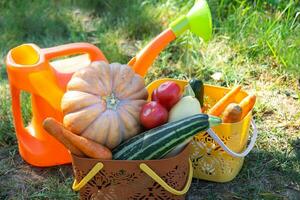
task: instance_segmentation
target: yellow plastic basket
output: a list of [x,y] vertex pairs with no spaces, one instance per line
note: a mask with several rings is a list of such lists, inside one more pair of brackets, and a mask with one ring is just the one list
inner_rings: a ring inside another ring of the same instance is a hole
[[[200,179],[218,182],[228,182],[235,178],[239,172],[244,162],[244,158],[252,149],[255,143],[257,136],[257,130],[254,122],[252,119],[252,112],[248,112],[250,113],[241,121],[237,123],[224,123],[219,126],[210,129],[205,133],[198,134],[192,141],[191,159],[193,163],[194,172],[193,177]],[[208,85],[204,85],[204,97],[206,104],[210,105],[214,104],[227,93],[230,89],[223,87]],[[157,80],[149,84],[147,88],[150,94],[163,82],[171,80],[176,82],[180,87],[182,92],[188,81],[171,79],[166,78]],[[248,95],[246,92],[242,91],[235,97],[235,102],[239,102]],[[250,123],[253,128],[251,140],[247,147],[247,143],[249,138]]]

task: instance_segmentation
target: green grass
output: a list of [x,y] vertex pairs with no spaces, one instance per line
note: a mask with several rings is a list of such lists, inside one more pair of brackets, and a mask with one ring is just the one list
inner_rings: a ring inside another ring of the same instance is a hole
[[[258,99],[254,112],[259,131],[259,136],[254,149],[246,159],[240,174],[231,183],[221,184],[195,180],[189,193],[189,199],[300,199],[300,193],[300,45],[300,8],[299,0],[208,0],[213,17],[214,34],[212,40],[206,44],[191,34],[186,33],[168,46],[156,60],[146,78],[147,83],[161,77],[172,77],[182,79],[196,77],[215,85],[230,86],[241,83],[248,92],[256,92]],[[0,199],[77,199],[77,194],[71,191],[72,171],[70,165],[51,168],[35,168],[26,164],[19,156],[10,107],[11,102],[5,66],[3,60],[9,49],[23,43],[33,42],[43,48],[73,42],[83,41],[92,43],[100,47],[109,61],[125,63],[173,20],[180,15],[180,11],[187,12],[194,1],[182,0],[164,0],[84,1],[75,0],[55,1],[11,1],[5,0],[0,2],[0,58]],[[22,108],[25,124],[30,121],[31,115],[29,94],[22,94]],[[222,75],[221,80],[213,80],[212,75],[219,71]]]

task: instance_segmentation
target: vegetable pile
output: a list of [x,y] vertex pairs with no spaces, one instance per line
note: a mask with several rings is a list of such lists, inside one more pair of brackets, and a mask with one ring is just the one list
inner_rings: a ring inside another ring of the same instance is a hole
[[191,79],[182,92],[179,85],[173,81],[167,81],[158,86],[151,94],[151,100],[147,103],[148,95],[143,78],[134,72],[129,66],[116,63],[110,64],[103,62],[93,62],[87,67],[76,72],[68,84],[67,91],[63,96],[61,105],[64,116],[62,124],[51,118],[45,119],[43,128],[47,131],[64,145],[72,154],[83,157],[102,159],[131,160],[160,159],[178,153],[180,149],[190,142],[195,135],[221,123],[221,116],[224,123],[234,123],[243,119],[252,109],[255,103],[255,96],[251,95],[239,102],[234,102],[235,96],[240,92],[241,86],[235,87],[216,103],[206,114],[202,113],[205,103],[204,85],[201,80]]

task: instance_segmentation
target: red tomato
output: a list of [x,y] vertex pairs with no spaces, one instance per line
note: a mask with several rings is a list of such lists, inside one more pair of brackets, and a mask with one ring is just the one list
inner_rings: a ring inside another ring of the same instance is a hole
[[155,101],[157,101],[168,110],[170,110],[180,99],[181,98],[180,89],[179,85],[172,81],[167,81],[159,86],[156,90],[152,97],[154,99],[158,99]]
[[147,103],[142,107],[140,114],[140,119],[141,123],[145,128],[150,129],[161,125],[167,122],[168,120],[168,111],[161,105],[158,102],[152,101]]
[[157,101],[158,103],[157,90],[156,88],[152,93],[151,98],[152,101]]

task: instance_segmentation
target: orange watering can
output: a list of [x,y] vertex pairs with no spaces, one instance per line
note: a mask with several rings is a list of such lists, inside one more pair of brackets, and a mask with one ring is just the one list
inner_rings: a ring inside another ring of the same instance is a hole
[[[42,128],[42,122],[47,117],[52,117],[61,122],[63,117],[60,107],[60,102],[65,90],[67,84],[74,72],[83,67],[88,66],[91,61],[102,60],[107,61],[105,57],[99,49],[92,45],[87,43],[74,43],[51,48],[41,49],[33,44],[25,44],[17,47],[9,51],[6,60],[7,69],[11,91],[12,99],[12,106],[14,121],[19,147],[20,153],[24,160],[33,165],[38,166],[50,166],[62,164],[71,162],[70,157],[65,148]],[[189,30],[205,40],[207,40],[211,37],[212,27],[211,17],[208,5],[205,0],[198,0],[188,14],[180,17],[169,25],[171,26],[164,31],[150,42],[139,54],[130,60],[128,64],[139,74],[144,76],[158,54],[173,40],[187,30]],[[30,125],[25,128],[22,119],[20,103],[20,91],[24,90],[31,93],[32,113],[33,117]],[[84,54],[82,55],[56,61],[52,61],[53,59],[74,54]]]
[[[65,91],[66,85],[73,73],[80,68],[88,65],[90,61],[102,60],[107,61],[101,51],[96,47],[90,44],[84,43],[74,43],[51,48],[41,49],[37,46],[33,44],[25,44],[14,48],[10,50],[6,58],[6,62],[12,99],[12,108],[15,128],[19,146],[20,153],[24,160],[33,165],[38,166],[49,166],[69,163],[71,160],[69,153],[60,143],[46,132],[42,127],[42,123],[45,118],[50,116],[62,122],[63,117],[60,107],[61,98]],[[21,90],[31,93],[32,117],[30,125],[25,128],[23,123],[20,102],[20,94]],[[59,57],[87,53],[87,55],[51,62],[51,60]]]

